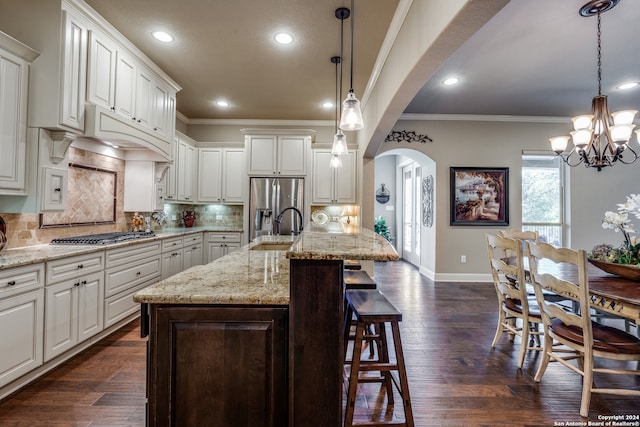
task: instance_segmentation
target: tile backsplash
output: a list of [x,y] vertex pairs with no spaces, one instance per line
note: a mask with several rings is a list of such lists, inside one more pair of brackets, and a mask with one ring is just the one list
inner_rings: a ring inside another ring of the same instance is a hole
[[[124,212],[124,160],[119,159],[81,149],[69,147],[69,162],[116,172],[115,223],[95,225],[80,225],[46,228],[40,228],[39,214],[29,213],[30,214],[0,213],[6,224],[7,232],[7,242],[6,249],[49,243],[53,238],[132,230],[131,222],[134,212]],[[210,226],[239,229],[243,229],[243,207],[234,205],[190,205],[173,203],[165,204],[164,213],[155,215],[151,212],[138,212],[150,220],[150,228],[156,232],[171,228],[184,227],[182,218],[183,214],[186,210],[194,211],[196,218],[194,226]],[[102,215],[108,210],[113,210],[113,200],[104,197],[104,192],[86,192],[80,197],[76,198],[77,202],[69,205],[68,212],[53,214],[52,218],[80,217],[85,218]],[[83,183],[71,182],[74,176],[85,176],[70,173],[69,189],[76,188]],[[164,217],[164,221],[160,222],[156,220]]]

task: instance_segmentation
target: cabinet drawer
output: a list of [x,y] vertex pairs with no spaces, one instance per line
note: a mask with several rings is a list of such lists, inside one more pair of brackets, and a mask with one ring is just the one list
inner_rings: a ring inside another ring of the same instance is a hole
[[240,242],[241,238],[240,233],[226,233],[212,232],[208,232],[208,242]]
[[71,257],[53,261],[47,263],[46,271],[47,277],[47,285],[49,285],[77,277],[79,274],[84,275],[104,270],[104,252],[97,252],[90,254]]
[[181,236],[179,237],[175,237],[164,239],[162,241],[162,252],[165,252],[181,248],[183,247],[183,237]]
[[161,271],[161,261],[159,253],[158,255],[144,259],[112,269],[107,269],[105,277],[105,297],[109,297],[134,287],[142,283],[155,278],[159,279]]
[[42,263],[12,268],[4,270],[0,270],[0,298],[8,297],[39,288],[39,287],[44,286],[44,264]]
[[184,245],[186,248],[188,245],[192,245],[197,244],[202,242],[203,238],[202,232],[197,234],[184,235],[183,239]]
[[160,254],[161,240],[156,240],[147,243],[135,244],[117,249],[108,250],[106,253],[106,268],[109,268],[130,263],[134,260],[141,259]]
[[141,306],[133,300],[133,295],[138,291],[154,283],[154,281],[149,282],[146,282],[127,290],[121,293],[105,299],[104,304],[104,322],[105,328],[110,326],[130,315],[139,311]]

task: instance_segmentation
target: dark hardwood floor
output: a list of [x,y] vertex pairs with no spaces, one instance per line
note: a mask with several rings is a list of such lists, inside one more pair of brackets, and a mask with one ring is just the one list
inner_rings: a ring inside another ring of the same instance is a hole
[[[533,381],[538,359],[536,352],[528,352],[522,371],[517,368],[518,340],[514,345],[504,336],[495,350],[490,347],[497,320],[497,304],[493,285],[486,283],[434,283],[421,276],[415,268],[403,262],[376,263],[375,277],[379,288],[403,313],[402,336],[416,426],[550,426],[599,420],[599,416],[622,415],[640,415],[640,398],[600,395],[593,395],[588,420],[579,416],[581,377],[565,368],[552,364],[539,385]],[[135,321],[18,393],[0,403],[0,426],[144,426],[145,366],[146,339],[139,339],[139,323]],[[391,419],[403,419],[402,406],[397,397],[395,408],[386,408],[386,399],[378,384],[366,384],[361,389],[355,421]],[[619,382],[640,389],[640,378],[622,378]],[[604,377],[595,377],[599,385],[609,380]]]

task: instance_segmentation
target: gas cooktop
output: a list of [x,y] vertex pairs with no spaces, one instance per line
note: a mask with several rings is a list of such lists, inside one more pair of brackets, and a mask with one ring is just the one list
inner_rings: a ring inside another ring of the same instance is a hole
[[51,241],[51,244],[80,245],[108,245],[133,240],[155,237],[155,232],[151,231],[149,232],[115,232],[99,234],[78,236],[74,237],[56,238]]

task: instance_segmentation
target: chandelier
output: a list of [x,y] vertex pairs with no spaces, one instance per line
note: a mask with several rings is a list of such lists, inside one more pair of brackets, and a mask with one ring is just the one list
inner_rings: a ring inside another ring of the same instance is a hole
[[[612,166],[616,161],[627,165],[638,159],[638,153],[629,145],[634,127],[633,123],[637,110],[627,110],[609,113],[607,96],[601,94],[601,13],[610,10],[618,4],[620,0],[592,0],[580,8],[580,15],[586,18],[597,14],[597,63],[598,95],[593,98],[591,114],[577,116],[572,118],[574,131],[570,132],[571,136],[556,136],[549,139],[553,151],[559,156],[571,167],[581,164],[601,171],[603,167]],[[570,139],[573,143],[573,147],[567,155],[562,155],[566,150]],[[637,136],[640,141],[640,131],[636,131]]]

